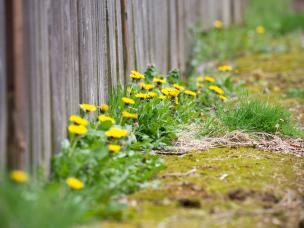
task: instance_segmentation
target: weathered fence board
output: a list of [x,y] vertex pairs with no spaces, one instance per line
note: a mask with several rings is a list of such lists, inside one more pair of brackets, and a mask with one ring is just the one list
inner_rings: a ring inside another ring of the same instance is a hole
[[[67,119],[70,114],[78,112],[80,103],[87,103],[100,104],[106,102],[111,89],[118,84],[123,84],[129,80],[129,72],[134,69],[142,72],[148,64],[154,64],[164,74],[173,67],[185,71],[186,62],[190,55],[193,41],[193,37],[189,28],[194,25],[200,25],[205,29],[211,26],[216,19],[223,20],[225,25],[235,22],[241,22],[244,4],[244,0],[99,0],[36,0],[26,1],[18,0],[6,1],[12,12],[9,17],[3,13],[5,0],[0,0],[0,130],[0,167],[4,167],[7,159],[14,167],[29,168],[35,171],[38,166],[44,167],[48,172],[50,158],[52,154],[60,151],[60,142],[66,135],[66,129]],[[4,27],[6,16],[11,22],[11,34],[5,34]],[[4,53],[5,40],[9,40],[13,53]],[[9,140],[9,158],[5,158],[6,152],[7,133],[11,136]],[[9,112],[7,117],[7,93],[11,93]],[[10,60],[6,71],[6,56],[11,56]],[[13,77],[4,76],[7,72]],[[6,91],[10,83],[10,92]],[[11,127],[7,127],[6,121]]]
[[6,135],[7,127],[7,117],[6,86],[6,64],[5,51],[6,47],[5,36],[5,21],[4,12],[5,14],[4,7],[4,0],[0,0],[0,172],[3,172],[6,166],[5,162],[6,158],[6,141],[7,133]]

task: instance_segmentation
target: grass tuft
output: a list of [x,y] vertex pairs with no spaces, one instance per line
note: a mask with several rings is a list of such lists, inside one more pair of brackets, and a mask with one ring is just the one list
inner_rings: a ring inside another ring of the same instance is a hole
[[288,98],[289,97],[304,98],[304,89],[292,88],[290,88],[287,93]]
[[297,137],[298,136],[303,136],[303,132],[296,127],[292,120],[291,115],[288,111],[281,106],[254,99],[250,100],[242,99],[241,101],[235,104],[231,103],[228,106],[220,108],[218,114],[220,120],[231,130],[243,130],[249,132],[264,132],[276,134],[277,133],[287,136]]

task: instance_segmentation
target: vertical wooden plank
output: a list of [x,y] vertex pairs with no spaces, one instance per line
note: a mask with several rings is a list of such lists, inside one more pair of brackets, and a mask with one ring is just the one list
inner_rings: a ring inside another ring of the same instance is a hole
[[235,24],[239,24],[242,23],[242,14],[245,13],[241,11],[243,10],[242,7],[242,2],[245,2],[241,0],[233,0],[233,7],[234,5],[233,10],[234,14],[233,17],[233,21]]
[[25,31],[28,31],[28,18],[24,17],[30,12],[29,4],[25,3],[21,0],[15,0],[8,3],[12,5],[11,17],[12,37],[10,37],[10,42],[9,46],[12,48],[12,52],[9,53],[11,56],[9,67],[10,72],[9,73],[10,77],[8,78],[10,85],[10,91],[12,94],[10,105],[10,117],[8,129],[9,141],[9,163],[12,168],[18,168],[27,169],[30,165],[30,130],[30,111],[29,80],[26,61],[29,58],[24,58],[26,52],[25,47],[29,47],[29,43],[26,42]]
[[224,25],[227,26],[231,24],[232,18],[231,11],[232,13],[232,0],[222,0],[221,6],[223,22]]
[[79,102],[80,98],[79,83],[79,51],[78,46],[79,48],[78,35],[78,23],[77,19],[78,15],[77,8],[77,1],[72,0],[63,1],[63,31],[64,63],[64,74],[66,79],[65,88],[66,97],[65,98],[65,103],[67,115],[66,117],[72,113],[75,113],[79,111]]
[[97,90],[97,78],[94,74],[94,65],[95,63],[93,58],[95,49],[96,48],[93,43],[95,37],[95,33],[92,33],[93,29],[92,27],[93,25],[94,15],[91,14],[94,10],[94,0],[78,0],[78,19],[79,33],[78,31],[79,37],[79,45],[80,83],[80,99],[81,103],[93,103],[91,104],[97,103],[97,99],[98,95]]
[[136,37],[135,42],[135,53],[137,66],[137,70],[141,72],[144,70],[145,57],[144,54],[144,37],[142,11],[142,4],[143,4],[141,0],[132,0],[133,11],[134,23],[134,37]]
[[169,6],[168,4],[169,14],[169,28],[168,26],[169,31],[168,35],[170,36],[168,38],[169,42],[169,46],[170,50],[169,57],[169,67],[168,65],[169,70],[178,67],[178,62],[177,58],[178,54],[177,43],[178,45],[177,34],[177,6],[176,0],[169,0]]
[[154,5],[153,10],[155,21],[154,28],[155,36],[156,34],[155,41],[155,49],[156,51],[155,56],[156,66],[162,73],[166,73],[168,69],[168,58],[169,54],[168,43],[169,45],[168,36],[168,27],[169,23],[168,10],[168,1],[156,0],[152,2],[154,2]]
[[[138,65],[136,56],[135,45],[136,41],[135,30],[135,22],[133,8],[133,0],[126,0],[126,17],[127,23],[128,39],[128,61],[128,65],[126,74],[128,75],[130,72],[130,71],[138,68]],[[129,79],[131,78],[127,77],[128,80],[131,80]]]
[[6,166],[6,158],[7,146],[6,141],[7,133],[6,135],[7,129],[7,103],[6,92],[7,94],[6,87],[7,86],[6,79],[6,58],[5,53],[6,49],[5,34],[6,34],[5,29],[5,19],[4,0],[0,0],[0,172],[4,173]]
[[130,41],[129,43],[130,38],[129,33],[130,29],[128,26],[128,4],[127,0],[120,0],[121,2],[121,18],[122,30],[123,48],[123,53],[124,71],[124,78],[125,84],[129,79],[128,74],[130,71]]
[[178,67],[181,71],[182,73],[185,69],[185,47],[184,42],[185,24],[184,5],[184,1],[182,0],[177,0],[177,36],[178,54],[177,52],[178,60]]
[[64,55],[64,51],[63,28],[62,24],[63,20],[63,6],[62,1],[50,1],[49,20],[49,59],[50,63],[51,95],[51,106],[52,114],[51,118],[52,124],[52,140],[54,147],[54,152],[59,152],[60,150],[61,140],[65,137],[66,133],[66,125],[67,121],[66,119],[65,88],[64,61],[63,59]]
[[39,93],[41,97],[40,102],[41,124],[42,128],[40,129],[41,139],[41,150],[39,151],[41,160],[40,163],[44,168],[47,176],[49,174],[50,168],[50,162],[52,151],[52,142],[51,127],[52,129],[51,120],[51,100],[50,81],[49,60],[49,56],[48,35],[49,37],[48,28],[48,15],[47,13],[50,7],[50,0],[45,0],[43,1],[38,1],[39,5],[38,12],[39,10],[38,18],[35,19],[39,22],[38,33],[39,31],[39,48],[38,46],[39,53],[38,57],[39,63],[40,68],[38,77],[40,82],[39,87]]
[[110,66],[110,75],[111,87],[115,87],[117,85],[118,79],[117,59],[116,36],[116,27],[115,8],[115,1],[111,0],[107,0],[107,14],[108,22],[107,27],[108,25],[108,43],[109,47],[108,48],[109,52]]
[[96,27],[97,33],[97,47],[96,45],[97,52],[97,56],[96,56],[98,64],[97,67],[97,77],[98,93],[98,97],[99,103],[104,103],[107,101],[109,88],[110,86],[110,69],[109,62],[110,64],[108,45],[108,34],[107,27],[108,29],[107,22],[108,24],[107,17],[107,2],[105,1],[97,1],[97,8],[96,6],[97,12],[97,21],[99,22]]
[[36,169],[40,163],[41,159],[41,151],[42,147],[41,144],[42,140],[41,135],[42,132],[41,117],[44,113],[41,113],[41,105],[40,82],[40,73],[39,71],[41,66],[39,56],[39,45],[40,41],[39,36],[39,21],[40,23],[39,14],[39,0],[34,0],[29,3],[31,12],[30,17],[30,47],[30,72],[29,76],[30,88],[30,100],[31,108],[30,119],[31,139],[31,151],[30,149],[31,157],[31,166],[33,173]]
[[121,1],[119,0],[115,0],[115,14],[116,28],[115,33],[116,39],[116,49],[117,55],[116,53],[117,60],[117,64],[118,84],[119,84],[123,85],[125,82],[125,78],[124,65],[123,60],[124,62],[124,57],[123,38],[122,17],[121,6]]
[[149,24],[148,7],[148,3],[147,5],[148,0],[142,0],[141,2],[141,6],[142,8],[140,10],[142,21],[143,42],[143,70],[145,70],[147,66],[150,62],[150,56],[149,51],[150,53],[149,46],[149,35],[151,34],[149,30]]

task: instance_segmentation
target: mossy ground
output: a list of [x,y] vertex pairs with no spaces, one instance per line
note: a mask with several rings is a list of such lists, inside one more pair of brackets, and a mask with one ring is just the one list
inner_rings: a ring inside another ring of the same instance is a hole
[[[303,205],[304,191],[304,159],[287,154],[262,151],[252,148],[223,148],[204,151],[193,151],[182,156],[163,156],[167,168],[158,174],[157,178],[151,182],[151,185],[128,197],[129,207],[124,211],[130,218],[123,222],[105,222],[103,227],[213,227],[299,227],[300,222],[304,223],[304,209]],[[304,52],[296,38],[288,52],[272,54],[271,53],[245,56],[236,61],[236,67],[242,72],[235,76],[236,80],[245,80],[249,92],[256,97],[280,104],[290,109],[299,124],[304,126],[304,100],[300,98],[287,98],[286,93],[289,88],[304,88]]]
[[159,174],[157,179],[160,183],[159,188],[146,188],[130,196],[128,200],[132,206],[126,210],[132,218],[127,222],[121,223],[107,223],[106,226],[129,227],[156,227],[162,224],[167,224],[163,227],[237,227],[241,225],[245,227],[256,227],[257,224],[263,227],[275,227],[279,225],[291,225],[290,216],[298,218],[302,208],[300,204],[288,211],[283,205],[284,200],[290,193],[294,196],[296,201],[300,200],[303,189],[304,159],[285,154],[265,152],[250,148],[223,148],[204,151],[194,151],[183,156],[168,156],[164,157],[167,168]]

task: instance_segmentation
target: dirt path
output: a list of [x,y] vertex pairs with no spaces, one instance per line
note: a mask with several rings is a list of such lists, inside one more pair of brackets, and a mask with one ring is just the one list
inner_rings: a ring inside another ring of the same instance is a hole
[[[162,155],[167,168],[159,174],[157,178],[140,191],[122,200],[128,203],[129,207],[125,211],[131,218],[123,222],[111,222],[103,223],[104,227],[168,227],[172,228],[199,227],[304,227],[304,158],[285,153],[264,151],[260,149],[249,147],[237,147],[232,147],[194,151],[179,155]],[[289,88],[304,88],[304,53],[294,49],[291,53],[284,54],[247,56],[236,61],[236,65],[241,73],[237,77],[245,80],[251,93],[256,96],[280,103],[289,108],[299,123],[304,124],[304,98],[287,98],[285,94]]]

